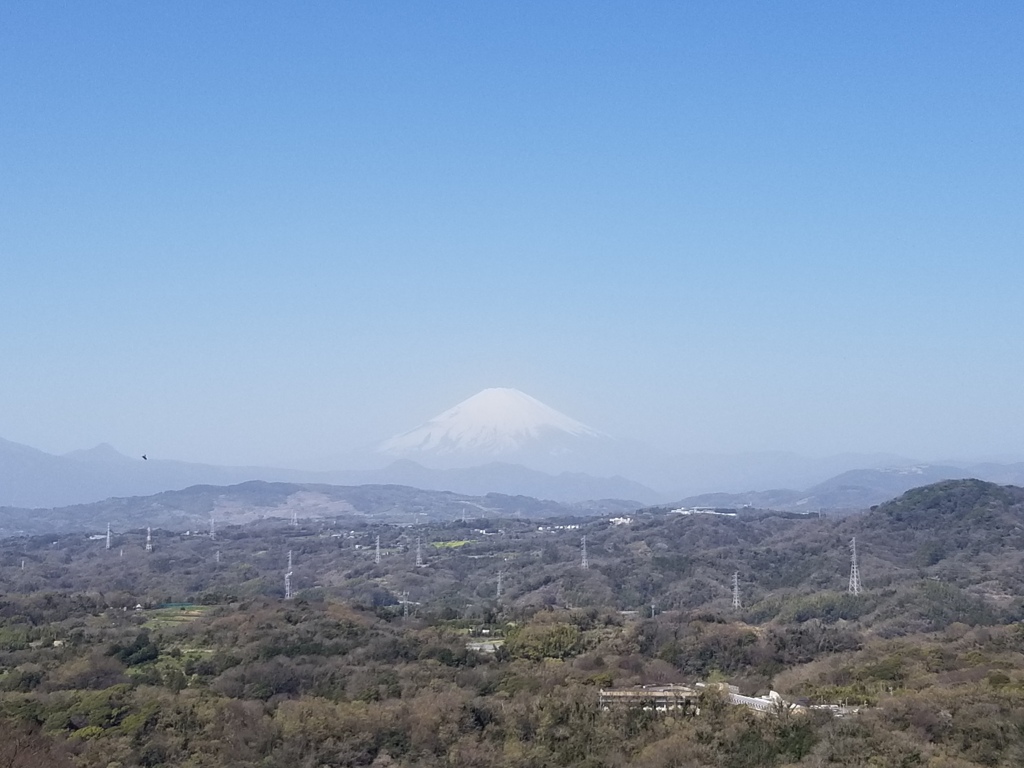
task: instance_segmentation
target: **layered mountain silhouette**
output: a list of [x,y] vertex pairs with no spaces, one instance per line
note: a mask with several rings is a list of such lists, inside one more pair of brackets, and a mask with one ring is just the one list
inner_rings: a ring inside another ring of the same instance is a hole
[[918,465],[873,469],[850,470],[803,490],[780,489],[739,493],[720,493],[702,494],[685,498],[678,502],[679,506],[752,507],[787,511],[850,510],[865,509],[889,500],[913,488],[937,482],[970,478],[1001,482],[1024,483],[1024,464],[1001,465],[993,464],[981,464],[962,467],[947,465]]
[[26,446],[0,439],[0,506],[28,508],[48,508],[90,503],[113,497],[143,496],[200,485],[228,486],[254,480],[278,482],[350,485],[376,484],[407,485],[425,489],[475,495],[494,493],[529,496],[566,503],[615,498],[650,504],[665,498],[647,487],[620,477],[598,477],[583,473],[547,473],[514,464],[492,462],[480,466],[457,469],[429,469],[410,460],[397,460],[379,469],[326,472],[316,472],[264,467],[226,467],[161,459],[151,456],[145,461],[124,456],[108,445],[58,456]]
[[[621,499],[647,506],[677,499],[680,506],[756,507],[798,511],[868,508],[924,483],[971,477],[1007,484],[1024,484],[1024,464],[921,464],[898,457],[879,455],[843,455],[812,459],[780,452],[719,456],[698,453],[671,457],[635,443],[613,438],[513,388],[493,388],[484,390],[427,421],[376,446],[376,468],[319,472],[263,467],[228,467],[168,460],[150,454],[148,460],[126,457],[107,444],[58,456],[0,438],[0,507],[47,508],[94,502],[113,497],[142,496],[199,485],[229,486],[252,480],[340,485],[399,485],[471,495],[498,493],[572,503],[598,499]],[[738,493],[745,488],[775,488]]]

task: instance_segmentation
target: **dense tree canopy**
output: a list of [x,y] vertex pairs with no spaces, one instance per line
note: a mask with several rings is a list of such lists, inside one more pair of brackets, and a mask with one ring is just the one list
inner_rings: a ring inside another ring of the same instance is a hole
[[[865,515],[838,520],[766,516],[688,519],[641,512],[629,526],[556,520],[543,532],[535,524],[470,522],[414,529],[366,527],[362,531],[259,526],[224,531],[218,541],[160,533],[156,553],[107,551],[76,536],[0,541],[0,768],[148,766],[749,766],[1016,766],[1024,764],[1024,639],[1014,585],[1023,578],[1013,543],[1021,504],[1017,492],[967,483],[924,489]],[[701,693],[698,712],[600,706],[599,689],[725,679],[750,695],[776,690],[800,704],[847,704],[861,709],[842,718],[821,710],[753,712],[729,704],[714,685]],[[846,545],[853,534],[865,542],[866,593],[854,597],[843,590]],[[296,562],[297,600],[281,600],[276,580],[290,548]],[[431,549],[426,567],[417,567],[408,545],[418,537],[448,543]],[[727,575],[745,574],[744,609],[730,609]],[[592,567],[577,564],[579,525],[586,526]],[[362,544],[380,533],[385,554],[379,566]],[[499,600],[494,579],[500,570],[505,587]]]

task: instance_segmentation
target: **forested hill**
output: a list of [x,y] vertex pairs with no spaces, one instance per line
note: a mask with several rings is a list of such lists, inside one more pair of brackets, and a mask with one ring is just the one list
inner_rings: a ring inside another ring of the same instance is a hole
[[1014,486],[1002,486],[974,479],[941,482],[911,490],[895,499],[872,509],[865,522],[876,528],[900,535],[915,531],[940,530],[990,541],[1019,528],[1024,521],[1024,489]]
[[[0,572],[19,589],[114,589],[171,602],[199,599],[202,595],[279,596],[289,549],[296,558],[294,589],[368,605],[396,605],[404,592],[427,611],[483,606],[496,597],[498,573],[502,573],[504,604],[522,606],[589,606],[622,610],[727,610],[731,603],[731,585],[735,574],[741,586],[744,617],[756,623],[795,613],[834,611],[900,632],[937,626],[958,616],[1014,617],[1020,612],[1024,583],[1022,489],[967,480],[941,483],[916,490],[864,514],[835,518],[750,511],[735,516],[674,514],[663,509],[539,521],[547,503],[515,497],[481,497],[471,504],[456,495],[383,486],[357,488],[344,505],[398,506],[408,520],[436,520],[413,525],[392,525],[390,516],[349,513],[332,517],[267,517],[256,524],[236,525],[232,519],[251,519],[296,497],[294,486],[257,483],[243,490],[264,505],[236,518],[220,511],[216,542],[207,535],[209,491],[199,488],[191,499],[175,497],[175,514],[194,514],[200,535],[186,536],[154,526],[155,553],[145,554],[146,518],[134,518],[134,528],[114,527],[113,550],[81,534],[11,539],[0,544]],[[850,542],[856,536],[863,584],[869,597],[851,608],[844,602],[850,573]],[[441,496],[448,519],[437,520],[425,504]],[[588,569],[582,568],[581,537],[587,536]],[[378,537],[382,552],[381,563],[373,561]],[[567,507],[551,503],[550,510],[564,515]],[[423,503],[411,513],[405,504]],[[221,562],[210,565],[219,550]]]
[[[863,558],[886,564],[885,571],[918,569],[930,576],[942,576],[945,566],[951,579],[974,571],[989,570],[990,563],[981,568],[988,557],[997,560],[1013,557],[1015,552],[1024,550],[1024,488],[996,484],[975,479],[943,481],[916,488],[862,513],[834,519],[832,524],[824,526],[796,525],[782,535],[781,540],[798,548],[836,554],[849,547],[851,538],[855,536]],[[750,512],[740,520],[752,520],[772,513]]]
[[[833,519],[761,512],[736,517],[645,511],[623,518],[457,520],[402,527],[357,516],[227,525],[215,537],[156,530],[147,552],[145,530],[115,533],[111,547],[81,534],[0,539],[0,765],[18,768],[140,766],[390,766],[394,768],[530,768],[534,766],[596,766],[773,768],[870,765],[945,768],[1014,767],[1024,760],[1024,659],[1019,551],[1022,491],[970,480],[923,487],[862,515]],[[774,690],[805,703],[847,702],[868,708],[838,719],[825,711],[797,714],[782,708],[756,716],[707,688],[694,710],[602,709],[599,689],[726,679],[750,695]],[[857,536],[864,592],[848,594],[849,541]],[[733,609],[729,587],[737,574],[742,606]],[[287,567],[295,599],[282,599]],[[284,489],[263,488],[268,505]]]
[[221,525],[240,524],[271,518],[317,520],[346,515],[353,515],[384,523],[411,524],[471,517],[516,517],[537,518],[576,514],[581,515],[613,513],[633,510],[638,504],[627,501],[605,500],[575,503],[564,503],[527,497],[492,493],[480,496],[425,490],[399,485],[367,485],[347,486],[250,481],[230,486],[201,485],[152,495],[109,499],[93,503],[50,509],[0,508],[0,537],[7,535],[103,531],[109,522],[116,530],[144,526],[174,530],[207,529],[213,516]]
[[883,560],[887,566],[901,573],[915,570],[930,579],[948,583],[970,582],[989,596],[1009,601],[1012,596],[1024,594],[1024,489],[1013,486],[1001,486],[977,480],[960,480],[943,482],[915,489],[858,517],[847,520],[842,529],[858,537],[858,544],[868,563],[875,559]]

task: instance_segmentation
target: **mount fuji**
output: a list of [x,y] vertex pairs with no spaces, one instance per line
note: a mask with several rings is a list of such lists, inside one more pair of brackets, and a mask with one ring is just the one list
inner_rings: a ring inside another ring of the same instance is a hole
[[514,462],[545,471],[580,470],[615,442],[608,436],[548,406],[527,394],[513,388],[491,388],[484,390],[413,429],[384,441],[377,448],[378,453],[395,458],[408,459],[435,467],[452,467],[494,462]]

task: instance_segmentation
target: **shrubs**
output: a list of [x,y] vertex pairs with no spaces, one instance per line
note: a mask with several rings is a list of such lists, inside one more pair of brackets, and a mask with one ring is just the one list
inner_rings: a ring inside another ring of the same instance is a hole
[[507,633],[504,648],[511,657],[538,661],[545,658],[562,659],[574,656],[582,650],[581,641],[582,635],[577,625],[559,622],[550,624],[530,624],[510,629]]
[[133,642],[127,645],[116,643],[109,649],[107,655],[114,657],[129,667],[153,661],[159,657],[159,647],[151,640],[148,632],[144,630],[138,634]]

